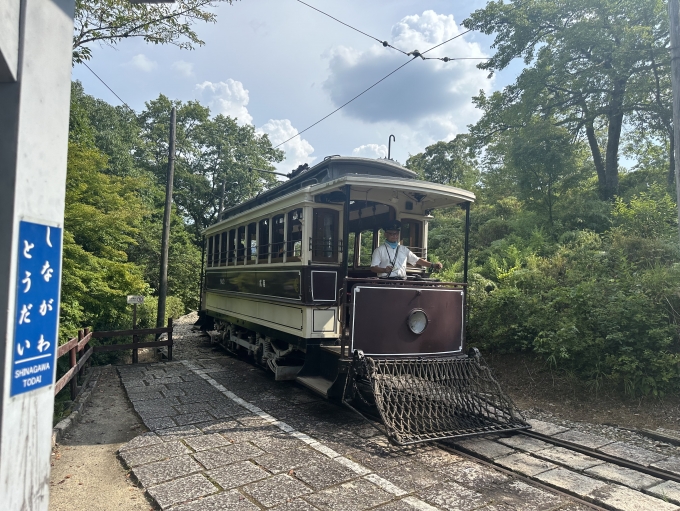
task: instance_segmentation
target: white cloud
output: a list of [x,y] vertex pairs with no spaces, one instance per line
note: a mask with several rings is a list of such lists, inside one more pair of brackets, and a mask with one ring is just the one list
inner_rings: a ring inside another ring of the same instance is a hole
[[193,63],[188,62],[182,60],[173,62],[172,67],[175,70],[185,77],[189,77],[193,76]]
[[144,72],[150,72],[157,67],[157,62],[151,60],[143,54],[137,54],[126,64],[137,69]]
[[[438,140],[451,138],[466,129],[466,125],[476,121],[479,115],[470,99],[482,89],[490,89],[491,83],[484,72],[476,68],[477,60],[442,61],[417,59],[342,110],[344,114],[370,123],[393,122],[404,123],[424,136]],[[329,75],[323,85],[335,105],[339,106],[408,60],[403,54],[376,44],[367,50],[359,51],[344,47],[334,47],[329,54]],[[442,15],[429,10],[420,15],[407,16],[393,26],[391,44],[408,52],[417,49],[422,52],[461,33],[452,15]],[[479,45],[460,37],[428,53],[427,57],[485,57]]]
[[203,95],[208,96],[208,103],[214,113],[219,113],[236,118],[243,124],[252,124],[253,118],[249,113],[247,107],[249,100],[249,93],[240,81],[230,79],[214,83],[209,81],[205,81],[201,84],[197,84],[196,89]]
[[[253,124],[253,118],[248,111],[249,92],[240,81],[228,79],[224,81],[216,82],[205,81],[195,86],[198,93],[205,98],[213,113],[219,113],[237,118],[241,124]],[[279,170],[287,172],[304,163],[311,164],[316,158],[310,155],[315,151],[310,143],[299,136],[282,145],[279,149],[283,150],[286,156],[284,161],[276,166]],[[278,120],[271,119],[255,131],[259,134],[267,134],[273,146],[277,145],[294,136],[298,131],[288,119]]]
[[388,149],[386,145],[370,144],[365,144],[353,149],[352,154],[353,156],[357,156],[376,159],[379,158],[385,158],[387,155]]
[[[280,149],[284,150],[286,154],[286,158],[283,163],[277,165],[278,168],[287,172],[294,169],[300,164],[309,163],[310,167],[316,158],[310,155],[315,151],[309,142],[301,137],[297,137],[282,145]],[[289,119],[277,120],[271,119],[256,131],[260,133],[266,133],[273,145],[273,147],[294,136],[298,131],[291,123]]]

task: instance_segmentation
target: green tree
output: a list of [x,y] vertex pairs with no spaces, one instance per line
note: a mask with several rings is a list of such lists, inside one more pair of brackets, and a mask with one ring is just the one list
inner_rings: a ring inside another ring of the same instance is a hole
[[74,20],[73,53],[73,61],[79,63],[91,59],[91,44],[96,43],[112,46],[126,38],[141,38],[145,41],[155,44],[171,44],[183,49],[190,49],[204,44],[193,29],[194,25],[199,22],[215,22],[217,16],[210,10],[220,1],[232,3],[232,0],[178,0],[171,4],[150,5],[132,3],[128,0],[76,0]]
[[472,189],[476,187],[480,178],[477,162],[469,146],[469,135],[457,135],[454,139],[448,142],[438,142],[425,148],[424,152],[409,157],[406,163],[406,167],[417,172],[424,180],[467,189]]
[[143,278],[141,269],[129,261],[126,251],[135,241],[139,225],[139,214],[144,208],[136,193],[140,183],[134,178],[120,178],[108,175],[101,171],[106,167],[106,157],[95,148],[71,143],[69,147],[64,225],[64,233],[61,323],[61,338],[67,338],[73,335],[77,329],[87,325],[97,327],[121,327],[127,317],[126,294],[146,294],[149,289]]
[[572,137],[566,129],[556,126],[549,121],[534,118],[526,126],[510,132],[505,150],[507,154],[507,166],[510,174],[516,181],[520,199],[526,201],[530,208],[545,213],[549,224],[553,228],[555,217],[555,207],[562,194],[576,183],[579,177],[577,155],[578,148],[572,141]]
[[[489,97],[482,93],[475,100],[485,115],[473,130],[476,136],[485,138],[512,125],[518,114],[529,116],[539,113],[546,117],[554,117],[559,125],[566,126],[573,134],[584,134],[589,145],[597,174],[600,196],[610,201],[618,191],[619,169],[618,158],[623,126],[633,112],[645,111],[656,116],[668,116],[668,110],[655,107],[657,89],[666,86],[667,81],[657,82],[655,75],[663,76],[669,74],[668,22],[665,4],[662,0],[549,0],[511,0],[508,4],[500,0],[491,2],[484,8],[474,12],[462,24],[468,28],[495,35],[493,46],[497,52],[479,67],[492,72],[503,69],[515,58],[523,58],[527,65],[514,84]],[[505,114],[508,109],[514,113],[509,119]]]
[[149,170],[164,187],[166,184],[169,122],[171,109],[174,105],[177,111],[176,128],[175,189],[174,199],[180,213],[187,221],[188,228],[192,230],[196,244],[200,246],[203,230],[216,220],[222,197],[222,187],[225,183],[224,207],[234,205],[255,195],[277,181],[269,174],[261,179],[248,168],[273,169],[272,163],[283,160],[283,151],[273,149],[267,135],[257,135],[252,125],[239,125],[235,119],[221,115],[211,118],[209,109],[196,102],[171,101],[161,94],[158,99],[148,102],[147,107],[139,116],[142,129],[142,144],[138,152],[138,162],[141,167]]

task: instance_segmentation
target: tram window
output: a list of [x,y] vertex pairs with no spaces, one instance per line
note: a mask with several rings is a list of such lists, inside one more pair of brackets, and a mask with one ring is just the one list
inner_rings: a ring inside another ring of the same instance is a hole
[[288,217],[287,250],[286,261],[300,261],[302,253],[302,226],[303,210],[300,208],[289,212]]
[[312,241],[312,261],[337,262],[338,258],[338,234],[339,214],[336,210],[324,208],[315,208],[314,211]]
[[269,219],[264,219],[259,222],[259,243],[258,254],[260,264],[266,263],[268,262],[269,248]]
[[272,219],[272,239],[271,244],[272,262],[282,262],[285,244],[284,215],[275,215]]
[[247,249],[246,260],[247,258],[246,264],[254,264],[257,259],[257,223],[253,222],[248,225],[247,237],[247,241],[246,245]]
[[374,234],[374,230],[366,230],[360,233],[359,263],[359,266],[371,266],[371,262],[374,244],[373,242]]
[[232,229],[229,233],[229,247],[228,260],[229,258],[228,264],[232,265],[236,264],[236,256],[235,252],[236,244],[236,230]]
[[227,238],[228,232],[224,232],[220,234],[220,252],[219,250],[220,255],[219,266],[226,266],[227,256]]
[[422,233],[422,222],[414,219],[402,219],[401,226],[401,244],[407,246],[416,255],[420,257],[424,256],[423,252]]
[[207,267],[212,267],[213,261],[213,244],[214,240],[212,236],[210,236],[207,241]]
[[246,226],[240,226],[237,231],[237,245],[236,249],[237,257],[237,264],[243,264],[245,252],[246,236]]

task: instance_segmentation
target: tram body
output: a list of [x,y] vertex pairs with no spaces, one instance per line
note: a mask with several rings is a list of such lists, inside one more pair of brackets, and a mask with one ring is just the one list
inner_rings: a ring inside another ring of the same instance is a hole
[[[447,283],[429,278],[423,269],[408,267],[406,280],[379,279],[370,269],[372,251],[382,242],[380,229],[389,219],[402,222],[401,243],[423,259],[427,257],[428,226],[432,209],[460,206],[466,210],[465,265],[467,269],[467,237],[470,205],[476,197],[469,191],[419,180],[415,173],[390,160],[331,156],[319,164],[255,198],[224,212],[220,221],[206,229],[206,264],[202,294],[202,315],[212,340],[233,351],[248,351],[257,362],[272,370],[277,380],[295,380],[327,398],[339,399],[361,413],[379,415],[392,442],[403,444],[455,436],[527,427],[524,421],[495,382],[480,357],[465,354],[465,283]],[[400,407],[408,407],[413,416],[405,427],[397,418],[404,416]],[[467,410],[471,392],[478,401],[474,411]],[[442,416],[436,424],[421,414]]]

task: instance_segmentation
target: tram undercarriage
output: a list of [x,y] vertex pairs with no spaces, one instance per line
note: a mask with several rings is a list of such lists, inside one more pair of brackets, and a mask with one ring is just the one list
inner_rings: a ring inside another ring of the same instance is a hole
[[214,330],[208,332],[212,342],[235,354],[246,353],[260,366],[271,371],[277,381],[294,380],[332,400],[343,404],[372,422],[395,444],[402,445],[489,433],[493,433],[530,428],[509,398],[505,395],[478,351],[473,348],[466,357],[446,357],[386,359],[367,356],[357,349],[351,357],[340,356],[341,346],[313,344],[301,349],[291,343],[271,338],[226,322],[216,321]]

